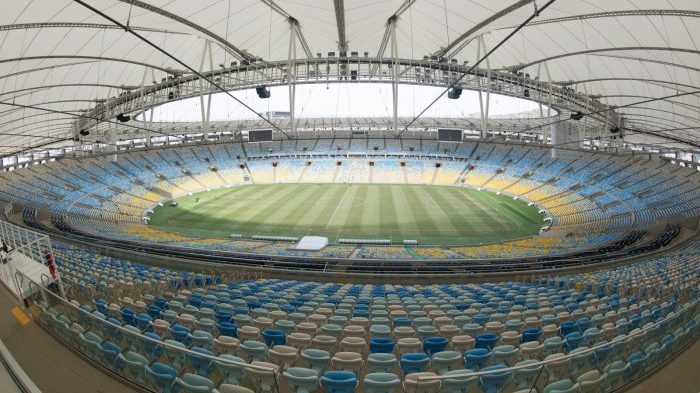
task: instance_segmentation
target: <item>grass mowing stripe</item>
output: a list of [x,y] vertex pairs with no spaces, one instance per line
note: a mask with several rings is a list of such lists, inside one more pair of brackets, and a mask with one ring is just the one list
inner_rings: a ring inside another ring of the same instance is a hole
[[465,228],[470,233],[483,230],[480,224],[480,218],[475,215],[469,208],[467,204],[464,202],[465,196],[458,187],[440,187],[435,191],[438,193],[445,199],[444,204],[452,208],[452,214],[458,215],[462,221],[461,227]]
[[483,200],[488,200],[488,202],[498,214],[493,213],[493,219],[504,224],[508,230],[515,231],[522,226],[521,220],[517,217],[514,217],[507,212],[501,210],[503,204],[514,202],[511,197],[506,196],[500,197],[498,195],[490,193],[484,193],[479,196],[485,199]]
[[498,220],[498,214],[494,214],[494,208],[492,204],[492,200],[485,198],[482,194],[488,193],[484,191],[478,191],[472,195],[475,197],[469,201],[473,204],[474,208],[478,210],[480,214],[480,216],[484,218],[483,221],[489,225],[488,227],[495,231],[503,231],[508,229],[503,223]]
[[397,230],[404,238],[415,237],[420,237],[419,231],[413,211],[406,198],[405,189],[401,186],[391,185],[389,188],[396,217]]
[[342,208],[343,197],[347,190],[347,188],[343,185],[334,184],[326,194],[316,202],[317,207],[314,211],[314,215],[310,225],[313,227],[314,231],[321,233],[327,231],[327,227],[333,219],[336,212]]
[[426,208],[433,222],[439,223],[443,224],[437,228],[446,236],[454,236],[458,231],[458,227],[453,226],[451,215],[446,214],[438,202],[434,199],[433,194],[434,193],[433,188],[425,188],[421,187],[416,190],[417,194],[421,197],[421,201]]
[[[243,211],[236,222],[236,231],[256,232],[264,228],[263,224],[268,222],[273,216],[282,209],[287,208],[291,200],[288,196],[295,193],[298,188],[294,185],[284,185],[278,193],[273,193],[272,197],[266,198],[260,201],[254,202],[255,209],[249,207],[247,211]],[[279,204],[281,201],[285,201],[284,205]],[[276,221],[269,221],[274,223]]]
[[278,206],[274,217],[266,222],[278,232],[283,232],[293,233],[299,219],[307,209],[313,208],[314,197],[322,192],[318,187],[304,187],[304,188],[296,190],[286,203],[282,206]]
[[439,189],[431,190],[432,199],[434,199],[438,207],[456,230],[453,236],[461,237],[470,233],[473,228],[469,223],[469,217],[465,217],[459,209],[452,209],[449,212],[445,210],[451,206],[450,202],[445,197],[440,191]]
[[380,230],[381,230],[380,226],[379,203],[379,194],[375,187],[367,186],[362,188],[365,190],[364,197],[364,202],[360,214],[358,215],[359,221],[359,226],[362,232],[375,236],[381,236]]
[[369,238],[416,239],[421,244],[464,244],[487,243],[520,237],[537,233],[541,217],[535,208],[509,197],[458,187],[422,185],[386,184],[345,184],[292,183],[288,184],[262,184],[239,186],[229,189],[219,189],[178,198],[180,205],[176,207],[157,207],[151,218],[151,227],[187,234],[225,236],[231,233],[239,233],[245,236],[257,234],[298,236],[309,234],[327,236],[334,240],[338,237]]
[[404,190],[409,207],[412,211],[416,219],[416,224],[419,228],[419,232],[421,236],[434,236],[439,230],[437,223],[434,222],[426,207],[422,202],[416,191],[419,186],[412,186],[408,185]]
[[[274,203],[274,198],[268,197],[271,196],[275,197],[276,193],[283,194],[287,191],[284,186],[281,189],[268,186],[259,186],[253,185],[251,190],[243,190],[247,192],[240,194],[240,200],[229,203],[227,206],[225,197],[220,199],[212,206],[217,210],[211,212],[214,217],[219,217],[218,219],[207,223],[213,227],[226,227],[238,230],[241,223],[251,220],[256,213],[265,212]],[[253,203],[257,209],[249,209]],[[279,199],[284,195],[278,195]]]

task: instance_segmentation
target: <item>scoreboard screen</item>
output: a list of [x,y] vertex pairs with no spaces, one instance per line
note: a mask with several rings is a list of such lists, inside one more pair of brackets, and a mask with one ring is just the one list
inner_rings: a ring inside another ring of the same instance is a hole
[[462,142],[463,138],[463,130],[459,129],[438,129],[438,140],[444,142]]
[[272,141],[272,132],[271,128],[266,130],[252,130],[248,132],[250,142],[263,142]]

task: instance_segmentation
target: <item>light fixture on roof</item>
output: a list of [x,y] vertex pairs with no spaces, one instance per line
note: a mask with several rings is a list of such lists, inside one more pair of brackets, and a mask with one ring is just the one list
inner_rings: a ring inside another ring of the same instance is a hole
[[573,120],[579,121],[580,120],[584,117],[583,113],[579,112],[581,111],[576,111],[578,112],[572,113],[570,115],[570,119]]
[[454,86],[448,90],[448,99],[459,99],[461,95],[462,91],[462,88],[460,87]]
[[258,96],[262,99],[266,99],[271,97],[271,93],[269,89],[265,85],[261,85],[256,87],[256,91]]

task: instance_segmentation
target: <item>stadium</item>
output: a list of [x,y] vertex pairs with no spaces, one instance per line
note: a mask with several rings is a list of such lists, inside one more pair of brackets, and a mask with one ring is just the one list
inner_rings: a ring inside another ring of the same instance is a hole
[[475,393],[698,392],[700,352],[700,98],[700,5],[696,1],[446,0],[203,0],[22,0],[4,3],[0,26],[0,316],[0,392],[327,393]]

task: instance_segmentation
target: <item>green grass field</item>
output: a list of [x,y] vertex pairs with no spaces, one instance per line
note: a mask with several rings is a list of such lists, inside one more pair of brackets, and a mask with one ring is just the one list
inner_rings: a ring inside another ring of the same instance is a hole
[[164,230],[192,235],[226,237],[233,232],[248,236],[256,235],[295,236],[312,235],[327,236],[332,243],[339,238],[391,238],[395,243],[407,239],[415,239],[422,245],[467,245],[495,242],[537,234],[544,221],[536,208],[507,196],[465,188],[445,186],[370,184],[268,184],[264,185],[247,185],[208,191],[176,199],[178,206],[173,208],[170,204],[156,208],[151,217],[150,225]]

